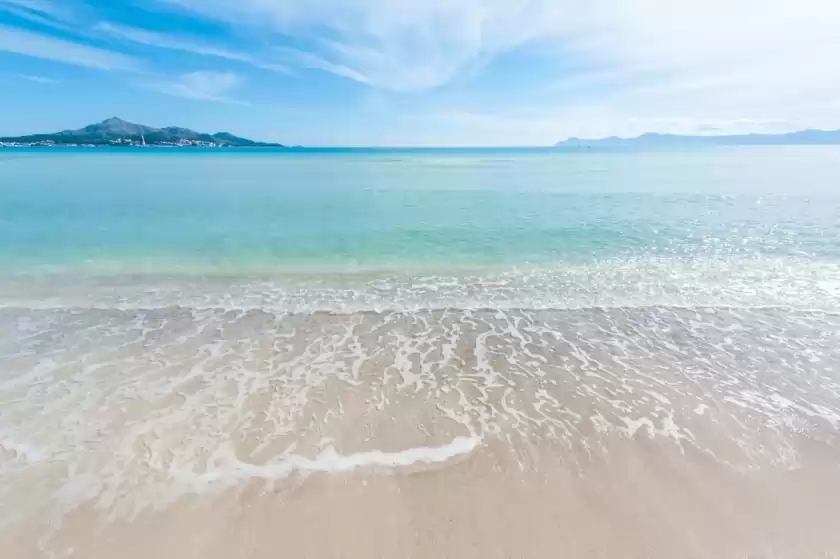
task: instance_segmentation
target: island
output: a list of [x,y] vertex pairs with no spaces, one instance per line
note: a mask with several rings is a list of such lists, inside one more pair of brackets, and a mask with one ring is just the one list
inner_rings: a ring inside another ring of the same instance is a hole
[[221,147],[264,147],[285,148],[283,144],[259,142],[239,137],[226,132],[219,132],[214,134],[202,133],[186,128],[174,127],[157,128],[125,121],[117,117],[112,117],[98,123],[74,130],[66,130],[54,133],[42,134],[14,137],[0,137],[0,147]]
[[677,148],[690,147],[730,146],[803,145],[840,145],[840,130],[831,131],[821,130],[803,130],[795,132],[780,134],[706,135],[685,135],[649,133],[633,138],[611,137],[596,139],[569,138],[554,145],[558,148],[625,147]]

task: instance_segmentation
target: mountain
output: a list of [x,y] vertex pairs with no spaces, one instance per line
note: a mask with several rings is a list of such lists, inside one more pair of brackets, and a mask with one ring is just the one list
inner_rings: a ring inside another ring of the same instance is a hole
[[186,128],[172,127],[158,128],[132,123],[113,117],[96,124],[92,124],[76,130],[66,130],[50,134],[38,134],[26,136],[0,138],[0,142],[16,144],[39,145],[114,145],[203,146],[257,147],[283,147],[282,145],[258,142],[238,137],[225,131],[213,134],[201,133]]
[[557,143],[554,147],[654,147],[658,148],[679,147],[738,146],[779,145],[840,145],[840,130],[831,131],[815,130],[805,130],[784,134],[756,134],[713,136],[688,136],[669,134],[649,133],[633,138],[610,137],[599,139],[585,139],[573,138]]

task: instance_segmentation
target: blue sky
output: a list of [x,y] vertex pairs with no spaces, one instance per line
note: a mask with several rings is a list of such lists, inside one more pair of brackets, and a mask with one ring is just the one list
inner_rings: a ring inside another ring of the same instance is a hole
[[343,0],[0,0],[0,135],[12,135],[75,128],[112,116],[156,126],[177,125],[212,132],[223,130],[257,139],[308,145],[545,145],[570,137],[630,136],[649,131],[685,133],[779,132],[811,127],[840,129],[840,2],[833,0]]

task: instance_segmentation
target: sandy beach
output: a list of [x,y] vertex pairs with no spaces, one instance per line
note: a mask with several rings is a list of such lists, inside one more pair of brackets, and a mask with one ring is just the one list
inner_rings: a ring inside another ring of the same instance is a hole
[[2,310],[2,321],[19,329],[17,354],[6,360],[6,371],[20,371],[4,384],[3,507],[2,556],[23,559],[47,557],[127,558],[334,557],[824,557],[839,552],[840,464],[836,408],[836,314],[767,309],[496,310],[280,315],[260,311],[172,310]]
[[648,558],[833,557],[840,551],[840,534],[835,527],[840,510],[836,496],[840,490],[836,450],[810,441],[801,466],[738,473],[694,449],[682,453],[642,435],[631,440],[621,439],[610,442],[609,459],[584,460],[575,464],[548,445],[523,446],[516,456],[500,445],[486,445],[451,465],[428,470],[309,475],[273,484],[251,483],[213,498],[187,497],[158,512],[144,512],[130,521],[107,521],[96,507],[84,506],[67,515],[47,543],[23,529],[7,533],[0,544],[3,556],[26,559],[46,556],[40,544],[62,556],[97,559],[117,556],[127,558],[170,557],[192,558],[347,557],[517,557]]

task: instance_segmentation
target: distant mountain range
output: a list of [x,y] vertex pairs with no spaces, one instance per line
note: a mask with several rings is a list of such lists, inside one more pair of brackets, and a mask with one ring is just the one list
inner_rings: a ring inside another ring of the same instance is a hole
[[759,134],[708,136],[688,136],[669,134],[649,133],[633,138],[610,137],[599,139],[585,139],[573,138],[557,143],[554,147],[664,147],[744,146],[775,145],[840,145],[840,130],[831,131],[815,130],[804,130],[795,132],[782,134]]
[[216,146],[245,147],[285,147],[280,144],[257,142],[225,132],[210,134],[197,132],[186,128],[174,127],[157,128],[128,122],[114,116],[96,124],[92,124],[78,130],[69,130],[48,134],[38,134],[25,136],[0,138],[0,143],[24,145],[81,145],[104,146],[183,146],[212,147]]

